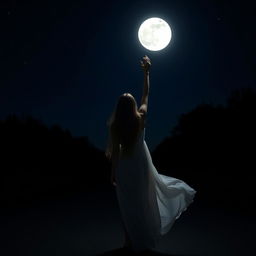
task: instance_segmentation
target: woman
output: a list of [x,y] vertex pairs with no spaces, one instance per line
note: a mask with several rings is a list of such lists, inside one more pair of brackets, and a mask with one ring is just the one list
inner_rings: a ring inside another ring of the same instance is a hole
[[193,201],[196,191],[182,180],[172,177],[159,174],[153,164],[149,150],[145,141],[145,128],[148,105],[149,87],[149,70],[151,66],[151,61],[146,55],[141,63],[144,73],[144,85],[142,98],[140,107],[138,109],[136,101],[130,93],[124,93],[119,98],[114,111],[108,123],[109,129],[109,142],[105,153],[108,159],[112,161],[111,183],[115,186],[125,234],[125,240],[124,247],[127,247],[136,252],[154,248],[161,237],[169,231],[177,218],[182,214]]

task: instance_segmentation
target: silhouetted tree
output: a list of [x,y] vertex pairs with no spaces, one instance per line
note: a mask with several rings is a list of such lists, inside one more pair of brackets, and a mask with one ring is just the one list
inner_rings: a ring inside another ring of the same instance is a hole
[[[226,203],[225,193],[236,194],[236,199],[230,199],[228,203],[232,204],[240,202],[240,204],[255,205],[255,193],[252,188],[254,187],[252,180],[254,176],[255,164],[255,154],[253,149],[256,141],[255,137],[256,109],[256,92],[251,88],[235,90],[227,100],[226,106],[214,106],[207,104],[201,104],[191,111],[181,115],[176,126],[171,131],[171,135],[163,140],[152,153],[153,160],[160,172],[173,176],[179,177],[193,183],[199,188],[203,190],[204,199],[210,203],[214,200],[220,202]],[[240,187],[242,179],[245,185],[244,190]]]
[[30,116],[20,119],[16,114],[10,114],[5,120],[1,120],[0,125],[0,134],[1,148],[3,153],[0,157],[1,163],[0,176],[4,184],[0,198],[5,199],[16,200],[18,196],[27,200],[35,197],[58,194],[72,193],[78,191],[85,191],[89,189],[93,186],[98,186],[103,183],[108,181],[107,176],[109,165],[102,152],[94,146],[89,140],[87,136],[73,137],[69,130],[63,130],[60,126],[56,124],[49,128],[44,125],[38,120]]

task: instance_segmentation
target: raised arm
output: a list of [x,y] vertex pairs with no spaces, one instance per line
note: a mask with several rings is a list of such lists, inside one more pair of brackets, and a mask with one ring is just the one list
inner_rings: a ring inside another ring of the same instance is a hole
[[141,101],[141,105],[139,109],[139,112],[144,115],[146,115],[148,106],[149,87],[149,71],[151,64],[151,63],[150,59],[146,56],[144,58],[143,56],[143,61],[141,61],[141,65],[143,69],[144,73],[144,81],[143,92]]

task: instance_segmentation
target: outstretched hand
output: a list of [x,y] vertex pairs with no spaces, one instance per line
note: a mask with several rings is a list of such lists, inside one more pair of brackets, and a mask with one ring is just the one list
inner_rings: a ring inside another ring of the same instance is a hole
[[145,73],[149,72],[149,70],[151,66],[151,62],[148,56],[146,55],[144,56],[142,61],[139,62],[141,62],[141,66],[143,69]]

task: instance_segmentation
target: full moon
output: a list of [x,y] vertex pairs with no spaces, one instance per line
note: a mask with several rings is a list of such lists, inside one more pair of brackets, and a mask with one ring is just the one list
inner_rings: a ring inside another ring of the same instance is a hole
[[138,37],[141,44],[147,49],[153,51],[158,51],[163,49],[168,45],[170,41],[172,36],[172,32],[170,27],[167,22],[160,18],[154,17],[146,20],[141,24],[139,29],[138,32]]

